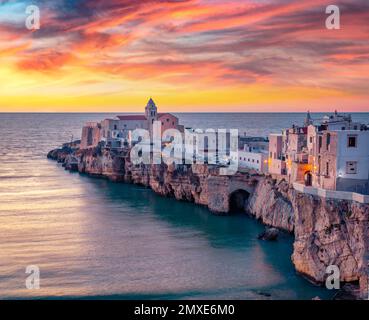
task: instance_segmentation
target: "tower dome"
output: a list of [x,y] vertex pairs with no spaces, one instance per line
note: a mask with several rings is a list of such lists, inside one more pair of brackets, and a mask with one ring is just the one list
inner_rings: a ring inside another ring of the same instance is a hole
[[157,107],[155,103],[152,98],[150,98],[146,106],[145,110],[145,114],[147,119],[152,118],[156,118],[157,114]]

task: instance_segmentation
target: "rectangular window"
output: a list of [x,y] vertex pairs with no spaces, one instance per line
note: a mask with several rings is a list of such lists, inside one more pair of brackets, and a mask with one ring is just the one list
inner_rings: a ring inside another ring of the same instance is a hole
[[331,141],[331,136],[329,132],[326,137],[326,149],[329,150],[330,143]]
[[321,156],[318,156],[318,175],[322,174],[321,173]]
[[346,173],[349,174],[356,174],[357,172],[357,162],[353,161],[350,161],[346,162]]
[[356,148],[357,146],[357,136],[355,135],[349,135],[348,138],[348,147],[351,148]]
[[322,146],[322,136],[319,136],[319,141],[318,139],[319,143],[318,141],[319,145],[318,143],[319,149],[320,150]]
[[326,176],[329,176],[329,162],[326,162]]

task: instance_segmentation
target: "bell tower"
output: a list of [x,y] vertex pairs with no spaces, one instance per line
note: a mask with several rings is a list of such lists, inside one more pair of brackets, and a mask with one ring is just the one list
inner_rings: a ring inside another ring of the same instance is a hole
[[155,103],[152,98],[150,98],[145,108],[145,115],[148,122],[148,127],[151,132],[152,130],[153,122],[157,120],[157,107]]
[[314,123],[313,122],[313,121],[310,114],[310,111],[307,111],[307,114],[304,122],[304,126],[306,126],[306,127]]

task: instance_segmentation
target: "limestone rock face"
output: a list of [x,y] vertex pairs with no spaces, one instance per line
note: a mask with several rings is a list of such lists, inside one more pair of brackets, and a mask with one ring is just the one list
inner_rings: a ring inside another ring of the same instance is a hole
[[295,238],[292,260],[297,271],[313,281],[319,283],[323,283],[327,276],[326,270],[329,265],[335,265],[339,267],[341,281],[355,281],[367,273],[368,269],[369,237],[369,206],[350,201],[326,199],[297,192],[285,181],[277,182],[267,177],[260,181],[254,193],[248,203],[248,211],[267,225],[294,232]]
[[294,230],[294,209],[290,200],[290,188],[286,182],[281,182],[280,184],[276,184],[270,177],[260,180],[257,186],[247,205],[247,210],[258,219],[260,219],[264,224],[282,229],[291,232]]
[[329,265],[338,265],[340,272],[341,281],[350,281],[359,280],[360,276],[366,273],[367,267],[368,239],[369,206],[349,201],[325,199],[295,192],[292,200],[295,213],[295,237],[294,250],[292,259],[297,271],[318,282],[324,282],[327,276],[326,269]]
[[125,172],[124,167],[124,157],[116,153],[110,152],[106,150],[102,150],[99,148],[92,148],[94,149],[79,150],[75,155],[78,160],[78,171],[82,173],[86,173],[97,176],[104,176],[108,178],[113,181],[124,181],[124,176]]
[[228,180],[226,177],[218,176],[209,176],[207,180],[208,188],[208,206],[211,211],[215,213],[221,213],[228,212],[229,208],[229,204],[228,185]]
[[70,154],[65,157],[65,159],[63,165],[64,166],[66,170],[73,171],[78,171],[78,159],[72,154]]
[[60,163],[64,163],[69,155],[73,155],[79,148],[80,144],[80,140],[77,140],[72,142],[63,144],[62,148],[60,148],[52,150],[47,154],[47,158],[53,160],[57,161]]
[[64,147],[60,149],[51,150],[47,155],[47,158],[53,160],[54,160],[60,163],[64,163],[67,157],[73,153],[74,152],[72,148],[68,147]]

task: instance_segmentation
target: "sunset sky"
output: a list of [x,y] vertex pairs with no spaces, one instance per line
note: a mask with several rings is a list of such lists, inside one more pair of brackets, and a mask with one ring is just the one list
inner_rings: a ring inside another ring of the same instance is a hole
[[[369,0],[337,0],[333,1],[315,0],[166,0],[56,0],[0,1],[0,112],[17,111],[58,111],[79,112],[98,111],[141,112],[148,98],[152,95],[161,111],[193,112],[200,111],[311,111],[369,111]],[[326,8],[331,3],[341,8],[341,30],[329,30],[325,28]],[[41,11],[41,29],[32,31],[25,27],[26,7],[31,4],[38,5]]]

